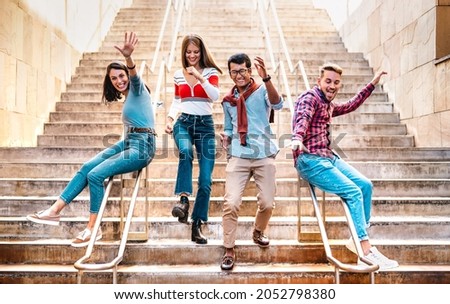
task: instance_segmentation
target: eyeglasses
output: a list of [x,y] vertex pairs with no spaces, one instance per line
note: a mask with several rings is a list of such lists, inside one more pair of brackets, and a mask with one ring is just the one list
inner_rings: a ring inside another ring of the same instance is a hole
[[232,70],[231,69],[230,74],[232,77],[236,77],[238,73],[239,74],[242,76],[245,76],[249,69],[248,68],[246,69],[241,69],[237,71],[236,70]]

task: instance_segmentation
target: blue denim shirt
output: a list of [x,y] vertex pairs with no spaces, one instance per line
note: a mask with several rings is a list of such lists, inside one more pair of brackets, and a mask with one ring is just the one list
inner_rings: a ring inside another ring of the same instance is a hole
[[[248,123],[247,146],[240,145],[239,135],[237,131],[237,107],[227,102],[222,103],[224,112],[224,134],[232,138],[231,143],[228,147],[228,156],[252,159],[260,159],[276,155],[279,150],[278,146],[275,140],[275,134],[273,133],[269,123],[270,109],[278,110],[282,109],[284,100],[280,95],[280,102],[274,105],[269,102],[267,91],[264,85],[262,85],[248,97],[245,103],[247,112]],[[239,97],[239,91],[235,90],[235,97]]]

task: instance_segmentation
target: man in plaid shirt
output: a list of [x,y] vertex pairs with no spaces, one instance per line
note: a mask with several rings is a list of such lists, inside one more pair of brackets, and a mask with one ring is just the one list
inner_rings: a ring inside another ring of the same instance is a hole
[[[398,266],[397,262],[386,257],[370,244],[367,229],[370,223],[372,192],[373,185],[371,181],[342,159],[331,149],[330,127],[332,117],[349,113],[357,109],[371,94],[382,77],[387,72],[381,71],[376,73],[372,81],[350,100],[341,104],[333,102],[341,86],[342,68],[335,64],[327,63],[320,68],[320,74],[316,86],[299,96],[296,102],[293,119],[292,147],[295,166],[301,177],[322,191],[335,194],[342,198],[348,205],[365,258],[380,266],[380,270],[394,268]],[[356,253],[352,239],[346,247]]]

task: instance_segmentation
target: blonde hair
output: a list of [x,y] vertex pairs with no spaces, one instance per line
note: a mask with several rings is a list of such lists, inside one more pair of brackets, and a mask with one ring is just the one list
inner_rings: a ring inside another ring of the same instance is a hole
[[322,65],[319,70],[319,76],[320,78],[323,77],[325,71],[332,71],[337,73],[340,75],[342,75],[343,69],[338,65],[333,63],[329,63],[329,62]]
[[182,64],[183,68],[188,68],[189,64],[186,57],[186,51],[189,44],[192,43],[200,49],[201,56],[199,64],[201,68],[213,67],[222,74],[222,70],[218,67],[212,55],[203,40],[199,35],[193,34],[189,34],[184,37],[182,42],[181,51]]

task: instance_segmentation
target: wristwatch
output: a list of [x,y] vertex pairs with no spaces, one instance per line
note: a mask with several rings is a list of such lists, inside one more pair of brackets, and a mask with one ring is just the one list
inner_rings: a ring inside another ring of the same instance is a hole
[[264,82],[269,82],[267,81],[271,80],[271,76],[269,75],[266,76],[268,77],[262,78],[263,83]]

